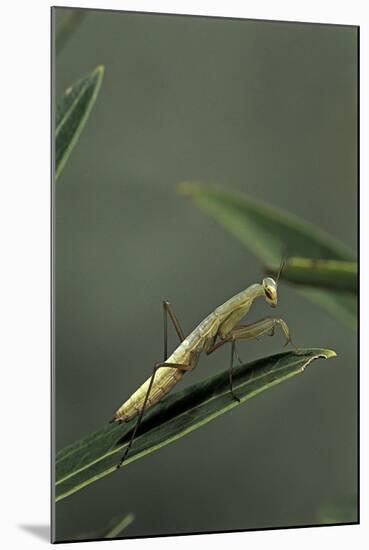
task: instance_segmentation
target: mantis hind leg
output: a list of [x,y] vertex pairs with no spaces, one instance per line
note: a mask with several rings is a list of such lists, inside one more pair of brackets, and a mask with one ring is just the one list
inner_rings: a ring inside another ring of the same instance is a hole
[[[172,306],[169,301],[163,300],[162,304],[163,308],[164,344],[164,357],[163,361],[165,362],[168,356],[168,315],[169,315],[179,339],[181,343],[185,338],[184,334],[178,319],[175,314]],[[114,423],[117,419],[115,417],[111,419],[110,418],[109,423]]]
[[181,343],[185,338],[184,333],[178,320],[175,314],[172,306],[169,301],[165,300],[163,302],[164,330],[164,361],[166,361],[168,354],[168,326],[167,328],[168,322],[168,315],[169,315],[177,334]]
[[[169,315],[179,339],[181,343],[185,338],[183,331],[179,322],[169,301],[165,300],[163,302],[164,339],[164,362],[155,364],[146,395],[136,423],[132,433],[131,438],[123,456],[116,468],[120,468],[127,456],[129,451],[132,446],[135,436],[142,420],[153,384],[155,375],[158,368],[165,366],[178,369],[184,371],[192,370],[197,365],[189,365],[169,363],[165,362],[168,356],[168,315]],[[114,422],[116,418],[114,418],[109,422]]]
[[153,369],[153,372],[150,381],[149,386],[146,393],[142,407],[140,411],[128,445],[124,453],[117,466],[118,470],[122,465],[126,459],[134,441],[138,429],[139,429],[146,407],[147,403],[153,384],[156,372],[160,367],[169,367],[183,371],[192,371],[196,367],[197,361],[191,361],[189,365],[184,364],[168,363],[156,363]]

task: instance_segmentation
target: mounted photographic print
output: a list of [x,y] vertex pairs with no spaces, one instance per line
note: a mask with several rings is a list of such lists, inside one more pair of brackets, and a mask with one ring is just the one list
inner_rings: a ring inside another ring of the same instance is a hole
[[52,8],[53,279],[52,542],[149,537],[358,523],[358,368],[357,345],[358,89],[358,27],[353,26],[63,8]]

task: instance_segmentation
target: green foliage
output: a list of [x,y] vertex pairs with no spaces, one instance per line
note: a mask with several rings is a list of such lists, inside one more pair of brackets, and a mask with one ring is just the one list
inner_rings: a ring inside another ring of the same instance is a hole
[[[133,513],[129,513],[122,516],[116,516],[111,519],[106,526],[94,529],[93,531],[83,532],[73,537],[73,540],[80,541],[98,540],[105,539],[110,539],[115,538],[120,536],[124,530],[128,528],[135,519],[135,515]],[[58,540],[55,542],[67,542],[67,540]]]
[[55,39],[55,48],[57,56],[60,53],[71,37],[76,31],[79,27],[85,17],[87,13],[87,10],[77,9],[76,8],[69,10],[61,10],[65,12],[56,30]]
[[353,523],[358,523],[358,499],[356,495],[342,501],[328,504],[320,507],[317,516],[317,522],[322,525],[332,524]]
[[357,262],[349,262],[334,260],[317,260],[309,258],[292,257],[287,259],[281,274],[281,279],[297,284],[323,288],[324,289],[334,289],[351,293],[356,294],[358,281]]
[[[242,242],[244,246],[263,262],[267,266],[278,266],[284,256],[293,256],[319,260],[335,260],[349,262],[354,260],[353,253],[343,245],[324,232],[313,225],[302,220],[290,213],[251,198],[243,194],[231,193],[217,186],[209,186],[196,183],[181,183],[178,192],[191,198],[196,206],[216,220]],[[324,286],[316,285],[312,286],[307,284],[302,286],[301,282],[298,288],[304,295],[328,310],[332,314],[341,319],[352,327],[356,328],[357,310],[356,296],[351,292],[345,292],[338,288],[333,280],[335,275],[331,270],[331,279],[332,283],[328,289],[326,282]]]
[[136,516],[132,513],[128,513],[118,520],[113,520],[112,522],[113,524],[109,529],[103,536],[105,538],[113,538],[117,537],[134,521],[135,517]]
[[[138,436],[123,466],[128,464],[170,443],[205,424],[220,415],[240,405],[229,393],[229,373],[228,369],[180,392],[167,396],[161,403],[149,410],[145,416]],[[117,471],[116,467],[129,441],[131,431],[135,424],[136,418],[127,423],[119,424],[108,424],[101,429],[69,446],[59,452],[56,458],[56,500],[60,500],[105,476],[114,472],[118,475],[123,475],[124,469]],[[304,349],[297,352],[286,352],[261,359],[235,368],[234,373],[234,390],[242,403],[254,396],[304,371],[305,367],[315,359],[335,357],[334,351],[322,349]]]
[[57,105],[55,127],[55,179],[59,177],[72,150],[77,142],[98,95],[103,77],[104,71],[104,67],[100,65],[94,69],[94,71],[75,83],[67,89]]

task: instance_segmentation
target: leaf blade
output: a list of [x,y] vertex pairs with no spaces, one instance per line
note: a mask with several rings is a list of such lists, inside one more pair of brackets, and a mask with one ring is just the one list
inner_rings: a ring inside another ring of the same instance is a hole
[[64,17],[61,21],[56,30],[55,37],[55,49],[57,55],[60,53],[71,37],[79,27],[87,14],[85,10],[72,9],[72,11],[68,11]]
[[125,515],[124,515],[119,521],[104,534],[104,538],[108,539],[117,537],[135,520],[135,516],[133,513],[129,513]]
[[[242,194],[226,191],[220,186],[205,185],[193,182],[184,182],[178,185],[179,193],[190,198],[197,207],[215,220],[242,242],[244,246],[248,249],[267,266],[277,266],[287,251],[288,256],[302,257],[320,260],[354,261],[354,256],[351,250],[322,230],[290,213]],[[311,289],[307,287],[300,291],[307,297],[320,305],[347,323],[350,327],[356,328],[356,297],[349,298],[335,290],[325,289]]]
[[297,284],[316,287],[320,287],[324,289],[329,288],[356,294],[358,285],[357,274],[357,263],[339,260],[328,260],[297,257],[289,257],[286,262],[281,273],[281,279]]
[[55,126],[55,179],[58,179],[74,147],[78,140],[90,114],[99,93],[104,73],[104,67],[100,64],[92,72],[75,83],[67,89],[62,97],[59,101],[56,109]]
[[[139,435],[124,466],[176,440],[239,405],[229,394],[228,369],[202,382],[166,398],[163,402],[149,411],[144,421]],[[84,439],[68,447],[69,451],[58,453],[56,463],[57,476],[56,491],[56,501],[61,500],[99,479],[115,471],[124,449],[128,443],[130,432],[135,423],[135,419],[124,425],[107,426]],[[335,353],[330,350],[318,349],[307,349],[298,353],[288,352],[261,359],[248,364],[236,367],[234,375],[234,387],[242,403],[262,392],[304,371],[305,367],[314,360],[322,357],[327,358],[334,357]]]

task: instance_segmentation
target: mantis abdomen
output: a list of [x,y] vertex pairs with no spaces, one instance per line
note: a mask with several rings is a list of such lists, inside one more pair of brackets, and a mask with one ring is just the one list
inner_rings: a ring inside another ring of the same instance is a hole
[[[188,336],[165,361],[167,363],[190,365],[195,368],[200,354],[213,339],[218,329],[220,318],[213,312],[204,319]],[[181,379],[185,373],[183,370],[162,366],[157,370],[146,404],[146,408],[151,407],[163,398]],[[120,422],[130,420],[139,414],[143,406],[146,395],[148,391],[152,376],[150,376],[137,390],[115,413],[115,420]]]
[[[183,376],[185,372],[168,367],[161,367],[155,375],[155,382],[153,385],[148,398],[146,406],[148,408],[152,406],[162,399]],[[151,375],[140,387],[115,413],[115,419],[121,421],[129,421],[140,413],[144,403],[145,397],[147,393],[151,379]]]

